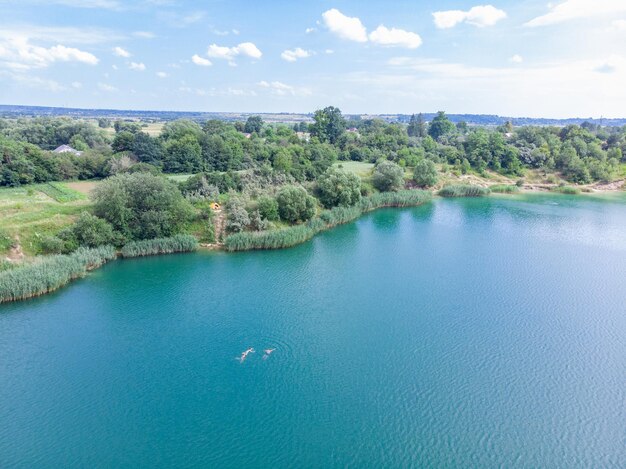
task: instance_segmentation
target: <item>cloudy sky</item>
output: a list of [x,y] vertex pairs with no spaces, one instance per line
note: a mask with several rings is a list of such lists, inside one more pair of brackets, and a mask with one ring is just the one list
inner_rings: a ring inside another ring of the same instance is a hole
[[315,1],[165,0],[0,0],[0,103],[99,108],[208,111],[307,112],[326,105],[337,105],[346,113],[403,113],[445,111],[452,113],[484,113],[514,116],[551,117],[626,117],[626,0],[498,0],[488,3],[460,0]]

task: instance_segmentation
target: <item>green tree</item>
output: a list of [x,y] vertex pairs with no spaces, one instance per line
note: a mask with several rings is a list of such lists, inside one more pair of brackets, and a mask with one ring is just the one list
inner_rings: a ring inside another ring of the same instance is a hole
[[113,227],[110,223],[103,219],[83,211],[74,224],[62,231],[59,235],[60,238],[66,241],[72,242],[79,246],[94,247],[105,245],[116,245],[120,240],[120,236],[114,232]]
[[404,186],[404,171],[400,166],[390,161],[382,161],[375,167],[373,178],[373,185],[379,190],[383,192],[396,191],[400,189]]
[[245,124],[244,131],[247,133],[255,133],[260,134],[263,127],[263,121],[261,116],[249,116]]
[[113,152],[121,152],[130,151],[133,149],[134,139],[134,134],[128,131],[121,131],[115,135],[112,145]]
[[416,184],[421,187],[428,187],[433,186],[437,183],[438,179],[438,175],[435,163],[427,159],[423,159],[416,164],[414,171],[413,178]]
[[316,203],[314,198],[308,194],[304,188],[296,186],[286,186],[277,194],[277,199],[280,218],[286,221],[293,223],[300,221],[306,221],[314,216],[316,209]]
[[132,147],[132,152],[140,162],[154,164],[158,164],[161,162],[163,154],[163,148],[160,140],[152,137],[148,134],[143,132],[139,132],[134,135]]
[[322,142],[328,142],[332,144],[335,144],[341,135],[345,132],[346,122],[339,108],[330,106],[320,110],[315,111],[314,118],[314,122],[311,126],[311,134],[316,137]]
[[451,133],[455,131],[455,126],[447,117],[443,111],[439,111],[436,115],[431,122],[429,127],[428,132],[431,137],[436,140],[443,136]]
[[336,206],[352,206],[359,202],[361,195],[361,181],[359,177],[352,173],[347,173],[338,169],[331,167],[318,178],[319,199],[325,207],[330,208]]
[[194,135],[187,134],[177,139],[168,140],[165,145],[164,152],[164,171],[169,172],[185,172],[189,173],[196,172],[202,169],[202,150],[198,141]]
[[279,212],[277,199],[267,196],[263,196],[259,198],[257,204],[257,208],[262,218],[271,221],[278,221],[280,217]]
[[107,179],[100,184],[93,192],[94,210],[95,215],[108,221],[118,231],[130,239],[145,239],[170,236],[179,232],[191,215],[191,207],[183,197],[177,186],[166,178],[146,173],[138,173],[130,174],[122,173]]

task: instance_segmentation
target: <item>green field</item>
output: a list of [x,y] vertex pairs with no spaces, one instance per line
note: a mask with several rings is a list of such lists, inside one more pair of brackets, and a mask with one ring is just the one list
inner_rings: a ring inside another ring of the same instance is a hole
[[0,255],[7,255],[12,245],[19,241],[23,251],[27,255],[35,255],[41,252],[41,240],[46,236],[54,234],[64,227],[70,224],[78,214],[90,205],[87,196],[60,183],[51,183],[26,186],[15,188],[0,188],[0,218],[2,222],[0,226]]
[[369,177],[374,167],[374,164],[370,163],[354,161],[339,161],[334,164],[335,167],[341,167],[344,171],[355,174],[363,178]]

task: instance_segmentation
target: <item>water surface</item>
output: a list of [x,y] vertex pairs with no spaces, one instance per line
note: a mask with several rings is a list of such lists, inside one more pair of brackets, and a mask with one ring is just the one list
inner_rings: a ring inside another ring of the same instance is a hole
[[[626,203],[625,199],[542,195],[437,201],[415,209],[377,211],[293,249],[269,252],[185,254],[114,262],[55,294],[24,302],[0,306],[0,467],[619,467],[625,462],[626,292]],[[234,359],[249,346],[258,350],[242,364]],[[277,351],[264,361],[261,350],[271,347]]]

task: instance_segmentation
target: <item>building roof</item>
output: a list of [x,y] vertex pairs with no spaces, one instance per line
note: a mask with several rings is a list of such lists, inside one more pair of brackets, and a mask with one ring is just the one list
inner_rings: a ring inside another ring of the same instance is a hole
[[72,153],[76,155],[81,155],[82,153],[83,152],[79,151],[68,145],[61,145],[52,151],[55,153]]

